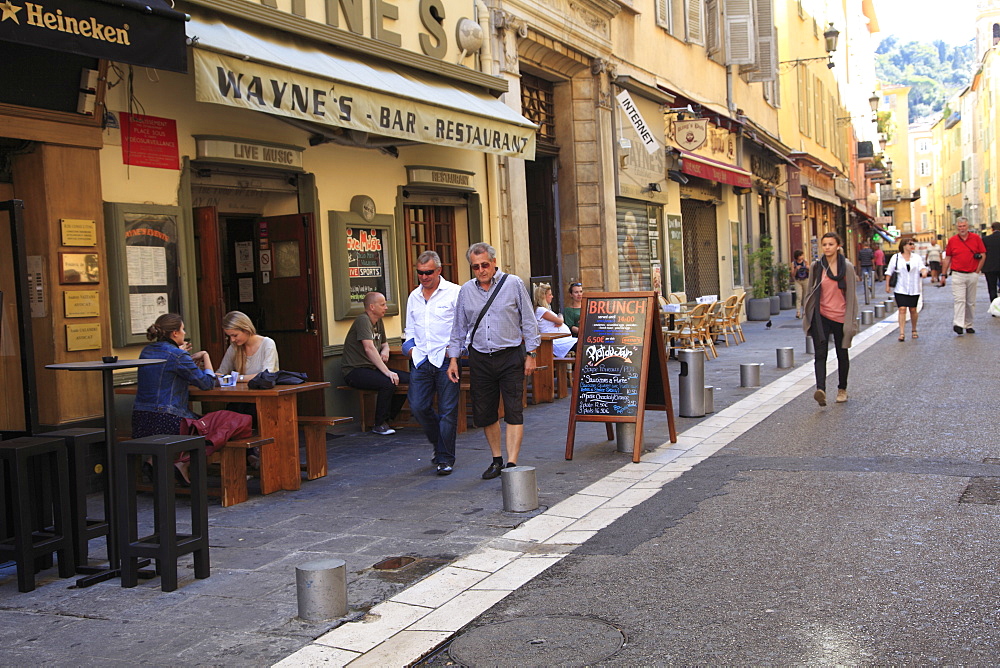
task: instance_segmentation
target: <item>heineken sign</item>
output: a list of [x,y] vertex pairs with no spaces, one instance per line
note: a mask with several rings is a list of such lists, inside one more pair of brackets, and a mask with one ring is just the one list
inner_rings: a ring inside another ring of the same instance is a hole
[[170,9],[162,0],[146,0],[142,2],[124,0],[111,4],[101,1],[75,0],[40,0],[33,2],[22,0],[4,0],[0,5],[0,40],[92,57],[179,72],[187,72],[185,24],[187,15]]

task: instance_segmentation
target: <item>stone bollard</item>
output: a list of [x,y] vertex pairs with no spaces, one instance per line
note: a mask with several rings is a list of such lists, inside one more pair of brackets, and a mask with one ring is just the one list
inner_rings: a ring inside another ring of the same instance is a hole
[[781,347],[776,349],[777,364],[777,368],[782,369],[790,368],[794,366],[794,347]]
[[806,336],[806,340],[805,347],[806,354],[815,354],[815,347],[813,338],[810,336]]
[[874,318],[880,320],[886,318],[886,306],[884,302],[874,305]]
[[538,508],[538,493],[536,479],[536,468],[529,466],[516,466],[502,469],[501,476],[503,503],[504,510],[508,512],[529,512]]
[[716,388],[712,386],[705,386],[704,391],[704,408],[706,414],[714,413],[714,392]]
[[874,320],[874,312],[871,310],[863,310],[860,315],[861,321],[861,325],[867,326],[873,324]]
[[617,452],[632,454],[634,446],[636,423],[616,423],[616,430]]
[[344,560],[331,558],[306,562],[296,567],[296,578],[299,618],[308,621],[325,621],[345,616],[348,612],[346,580],[346,564]]
[[762,363],[744,363],[740,365],[740,387],[760,387],[760,374]]

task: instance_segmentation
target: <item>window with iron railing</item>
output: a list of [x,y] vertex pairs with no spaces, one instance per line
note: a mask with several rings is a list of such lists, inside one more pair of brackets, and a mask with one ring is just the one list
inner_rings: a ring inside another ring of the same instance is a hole
[[522,113],[527,118],[539,126],[536,137],[537,141],[546,144],[554,145],[556,141],[554,98],[554,86],[552,82],[527,74],[523,74],[521,80]]

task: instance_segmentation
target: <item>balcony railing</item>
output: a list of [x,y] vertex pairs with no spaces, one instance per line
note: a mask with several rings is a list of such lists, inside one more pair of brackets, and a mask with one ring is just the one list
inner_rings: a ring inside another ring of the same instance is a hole
[[909,202],[915,201],[920,199],[921,195],[919,188],[912,191],[904,189],[893,188],[884,185],[880,187],[880,194],[882,202],[895,201],[900,202],[904,201]]

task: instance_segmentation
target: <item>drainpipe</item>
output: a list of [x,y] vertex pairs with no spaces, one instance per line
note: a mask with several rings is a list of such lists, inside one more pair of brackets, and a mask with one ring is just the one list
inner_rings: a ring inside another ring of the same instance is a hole
[[[486,213],[482,232],[483,236],[492,240],[494,246],[499,245],[501,228],[500,221],[507,208],[505,192],[501,192],[501,157],[491,153],[485,154],[487,189]],[[491,13],[484,0],[474,0],[477,11],[477,20],[481,27],[485,37],[480,55],[480,71],[496,76],[500,74],[500,67],[493,54],[493,47],[494,32],[492,28]],[[504,258],[511,258],[508,248],[504,248]],[[485,240],[480,239],[473,242]]]

